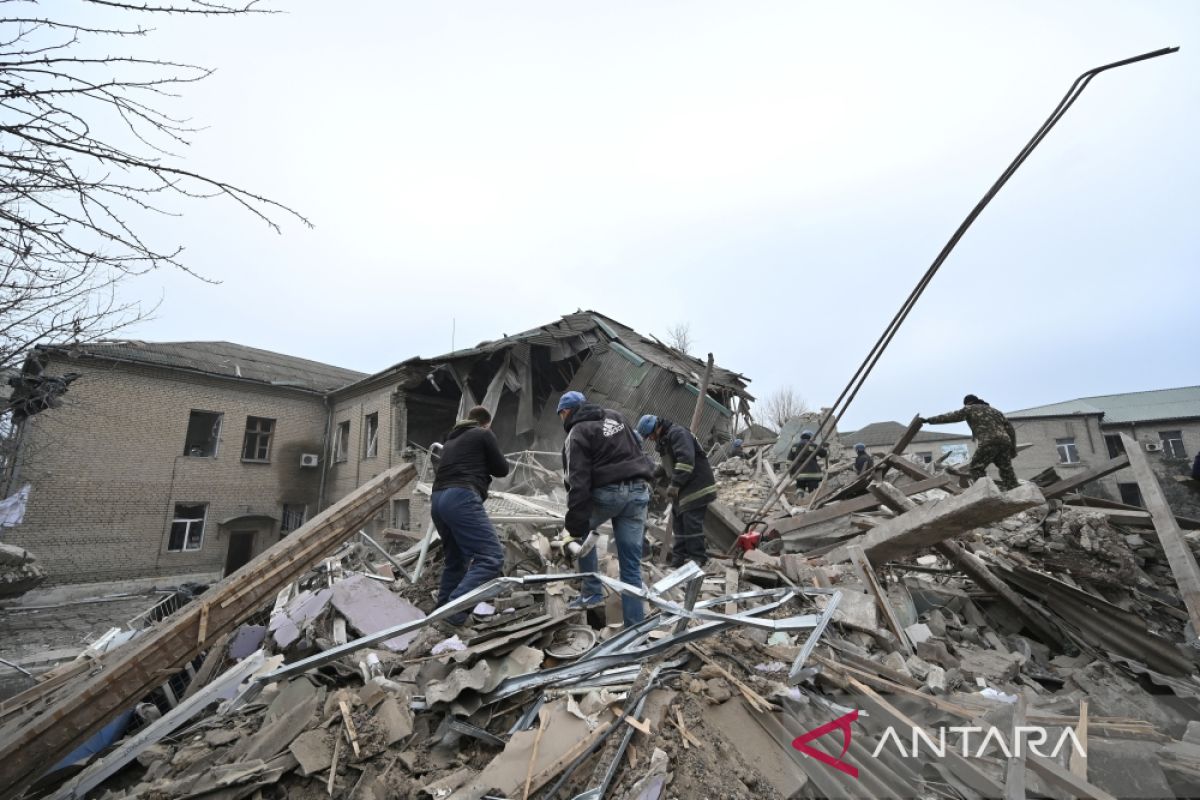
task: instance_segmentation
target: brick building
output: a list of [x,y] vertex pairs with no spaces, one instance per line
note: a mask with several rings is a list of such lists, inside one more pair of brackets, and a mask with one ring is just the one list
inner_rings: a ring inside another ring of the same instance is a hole
[[[470,405],[483,404],[493,410],[495,431],[505,451],[534,450],[548,453],[546,466],[554,470],[564,433],[554,409],[560,392],[574,388],[632,418],[649,411],[688,423],[696,406],[705,364],[592,311],[580,311],[535,329],[434,358],[412,358],[372,375],[224,342],[106,342],[70,347],[39,347],[26,366],[28,373],[55,376],[79,372],[59,405],[32,415],[20,427],[6,488],[33,485],[24,523],[3,533],[4,541],[30,549],[57,583],[191,575],[208,579],[236,569],[315,513],[404,459],[425,465],[429,446],[442,439]],[[703,442],[728,440],[735,416],[749,412],[745,378],[717,367],[703,402],[698,432]],[[407,486],[368,527],[377,535],[387,529],[423,531],[428,521],[427,484]]]
[[49,374],[80,373],[59,407],[28,418],[20,433],[20,445],[9,486],[33,485],[23,524],[4,531],[4,540],[34,551],[55,582],[107,581],[150,576],[218,576],[243,564],[316,511],[322,475],[317,460],[303,467],[302,454],[321,454],[326,420],[325,392],[363,377],[361,373],[225,342],[142,343],[129,341],[66,347],[38,347],[34,357]]
[[[1088,397],[1015,411],[1007,414],[1016,429],[1019,441],[1033,444],[1013,462],[1019,477],[1028,479],[1050,467],[1064,478],[1123,453],[1119,434],[1124,433],[1136,440],[1145,450],[1156,455],[1168,472],[1185,475],[1200,448],[1200,386],[1187,387]],[[1089,490],[1129,504],[1141,505],[1140,492],[1130,470],[1124,469],[1095,482]]]

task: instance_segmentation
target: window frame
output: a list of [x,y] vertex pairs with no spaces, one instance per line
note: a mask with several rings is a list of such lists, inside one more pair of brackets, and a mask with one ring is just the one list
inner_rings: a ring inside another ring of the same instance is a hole
[[1108,455],[1111,460],[1119,457],[1125,453],[1123,440],[1118,432],[1113,434],[1103,434]]
[[377,458],[379,452],[379,414],[377,411],[365,415],[363,429],[363,459]]
[[[308,521],[307,509],[308,503],[283,503],[281,506],[280,529],[280,534],[285,535],[299,529]],[[293,527],[285,527],[289,521],[289,515],[295,509],[300,509],[300,519],[299,523]]]
[[[241,461],[248,463],[271,464],[271,447],[273,443],[277,423],[277,419],[248,415],[246,419],[246,427],[244,431]],[[262,458],[255,458],[247,457],[247,446],[252,436],[256,439],[256,453],[260,446],[257,440],[264,436],[266,437],[266,455]],[[269,422],[269,429],[264,432],[261,427],[251,430],[251,421],[258,423]]]
[[[412,518],[412,505],[410,499],[406,498],[393,498],[391,504],[390,527],[394,529],[405,530],[411,530]],[[406,522],[402,525],[397,525],[397,511],[401,508],[405,509]]]
[[350,430],[351,427],[349,419],[336,423],[334,434],[334,438],[332,443],[333,459],[334,464],[348,462]]
[[[188,423],[185,429],[185,441],[183,451],[183,457],[194,458],[215,458],[219,455],[224,413],[200,409],[190,409]],[[189,451],[189,432],[192,426],[192,417],[199,414],[215,416],[212,435],[212,452],[208,454],[192,455]]]
[[930,464],[934,462],[933,451],[917,451],[913,454],[918,457],[923,464]]
[[[167,553],[195,553],[203,550],[209,503],[177,503],[173,504],[172,518],[168,530]],[[197,507],[201,509],[201,514],[200,518],[190,517],[179,517],[179,507]],[[180,548],[172,548],[175,525],[181,523],[185,524]],[[194,547],[188,547],[191,536],[192,525],[199,522],[199,535]]]
[[[1078,446],[1075,437],[1063,437],[1055,439],[1057,453],[1060,465],[1071,465],[1081,463],[1078,450]],[[1069,458],[1072,454],[1074,458]]]
[[[1188,457],[1184,444],[1182,428],[1180,430],[1158,431],[1159,440],[1162,445],[1164,458],[1186,460]],[[1177,434],[1168,438],[1166,434]],[[1176,449],[1174,443],[1179,443]]]

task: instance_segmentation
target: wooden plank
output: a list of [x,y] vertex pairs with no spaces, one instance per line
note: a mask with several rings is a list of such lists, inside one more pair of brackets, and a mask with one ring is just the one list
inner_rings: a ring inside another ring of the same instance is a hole
[[1080,700],[1080,707],[1078,721],[1075,732],[1076,737],[1083,749],[1082,753],[1072,747],[1069,761],[1069,768],[1071,773],[1079,779],[1087,780],[1087,764],[1088,710],[1089,706],[1087,698]]
[[[116,714],[129,707],[163,681],[162,673],[179,670],[209,643],[199,639],[200,604],[193,603],[179,609],[147,635],[101,656],[95,663],[102,668],[73,685],[50,704],[41,715],[18,726],[8,725],[0,734],[0,800],[14,798],[35,781],[49,765],[53,765],[99,730]],[[403,464],[381,473],[210,589],[205,596],[208,613],[207,638],[213,639],[231,630],[256,610],[272,603],[280,589],[296,579],[362,527],[397,492],[411,482],[417,472],[412,464]]]
[[1113,459],[1095,466],[1052,484],[1043,490],[1044,496],[1048,499],[1059,497],[1097,479],[1101,478],[1126,467],[1130,464],[1130,458],[1126,453]]
[[[880,505],[879,500],[867,494],[853,499],[831,504],[799,516],[776,520],[769,524],[782,534],[797,530],[850,514],[873,509]],[[937,488],[947,488],[954,480],[953,476],[941,475],[898,487],[907,496]]]
[[922,428],[923,424],[920,415],[916,415],[911,421],[908,427],[890,451],[891,455],[901,456],[905,450]]
[[1138,443],[1126,434],[1120,433],[1121,438],[1131,467],[1140,489],[1143,501],[1151,515],[1156,531],[1188,612],[1194,634],[1200,636],[1200,568],[1167,502],[1160,484]]
[[890,605],[886,594],[881,586],[873,569],[861,547],[853,544],[848,549],[852,563],[858,568],[864,579],[869,592],[873,595],[887,626],[896,637],[904,651],[910,655],[915,654],[912,644]]
[[1024,693],[1018,693],[1018,699],[1013,709],[1010,739],[1012,755],[1007,759],[1006,770],[1004,800],[1026,800],[1025,780],[1026,760],[1024,756],[1025,747],[1020,742],[1020,730],[1026,723],[1026,710],[1027,700]]

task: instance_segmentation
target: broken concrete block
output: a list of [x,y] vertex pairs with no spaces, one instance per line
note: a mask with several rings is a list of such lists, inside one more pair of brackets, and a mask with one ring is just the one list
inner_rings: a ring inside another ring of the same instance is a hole
[[1200,721],[1188,721],[1187,727],[1182,737],[1182,741],[1200,745]]
[[296,759],[299,764],[299,769],[303,775],[310,775],[316,772],[328,769],[332,762],[332,752],[334,743],[332,734],[326,729],[319,728],[301,733],[289,746],[289,751]]
[[387,697],[379,706],[374,717],[380,724],[385,732],[387,744],[391,745],[411,735],[413,731],[413,713],[407,702],[398,702],[396,698]]
[[905,632],[914,646],[933,638],[933,633],[929,626],[923,623],[916,623],[905,628]]
[[931,669],[931,665],[916,655],[913,655],[904,660],[907,672],[918,681],[924,681]]
[[905,658],[898,652],[893,651],[885,655],[882,660],[882,664],[892,670],[901,674],[911,676]]
[[[385,586],[365,575],[351,575],[332,587],[331,603],[355,631],[364,636],[407,622],[424,619],[424,613],[411,603],[391,591]],[[415,630],[384,642],[380,646],[395,652],[404,652],[420,632]]]
[[959,664],[959,659],[950,653],[944,642],[930,639],[916,644],[916,654],[925,661],[937,664],[947,669],[956,668]]
[[938,695],[945,694],[947,690],[946,672],[940,667],[934,666],[930,666],[925,681],[924,686],[931,694]]
[[718,704],[723,703],[732,697],[732,693],[728,682],[723,678],[712,678],[705,682],[704,693],[713,704]]
[[962,654],[960,661],[960,668],[966,678],[971,681],[981,677],[990,684],[1008,682],[1014,680],[1024,659],[1018,654],[1002,653],[990,650],[970,650]]
[[[976,482],[962,494],[911,510],[883,523],[848,544],[860,544],[871,563],[878,564],[900,557],[982,526],[988,525],[1045,502],[1040,490],[1032,484],[1024,484],[1008,492],[1001,492],[989,477]],[[831,552],[827,558],[831,563],[850,559],[845,545]]]

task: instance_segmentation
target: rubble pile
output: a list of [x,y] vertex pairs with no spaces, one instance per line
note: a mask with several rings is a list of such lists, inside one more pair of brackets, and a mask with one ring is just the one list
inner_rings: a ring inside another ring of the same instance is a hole
[[24,548],[0,543],[0,597],[8,597],[20,595],[41,584],[46,578],[46,573],[38,564],[35,556]]
[[[499,523],[507,546],[506,575],[441,608],[435,607],[441,553],[434,539],[393,554],[357,542],[320,561],[276,597],[265,624],[244,624],[205,654],[177,708],[161,708],[76,775],[53,774],[38,790],[46,797],[157,798],[601,798],[636,800],[713,797],[763,800],[800,797],[1001,797],[1020,791],[1047,797],[1193,796],[1200,792],[1200,653],[1179,586],[1178,560],[1146,526],[1136,530],[1097,510],[1076,508],[1030,484],[1002,493],[987,478],[967,488],[947,477],[939,489],[905,490],[927,478],[902,474],[885,481],[886,462],[861,495],[777,516],[771,524],[804,532],[804,515],[847,520],[830,545],[805,551],[784,533],[782,553],[757,550],[669,570],[644,560],[644,588],[622,584],[603,537],[598,575],[609,590],[604,607],[568,612],[581,578],[550,542],[556,508],[551,500],[492,498],[488,510],[498,519],[518,518],[504,504],[523,503],[520,523]],[[719,465],[724,502],[740,510],[735,494],[762,483],[761,475],[741,457]],[[642,597],[650,613],[638,627],[622,628],[621,595]],[[460,608],[473,611],[468,629],[448,629],[443,620]],[[1022,749],[1019,726],[1035,726],[1046,746]],[[1182,539],[1195,551],[1195,532]]]

